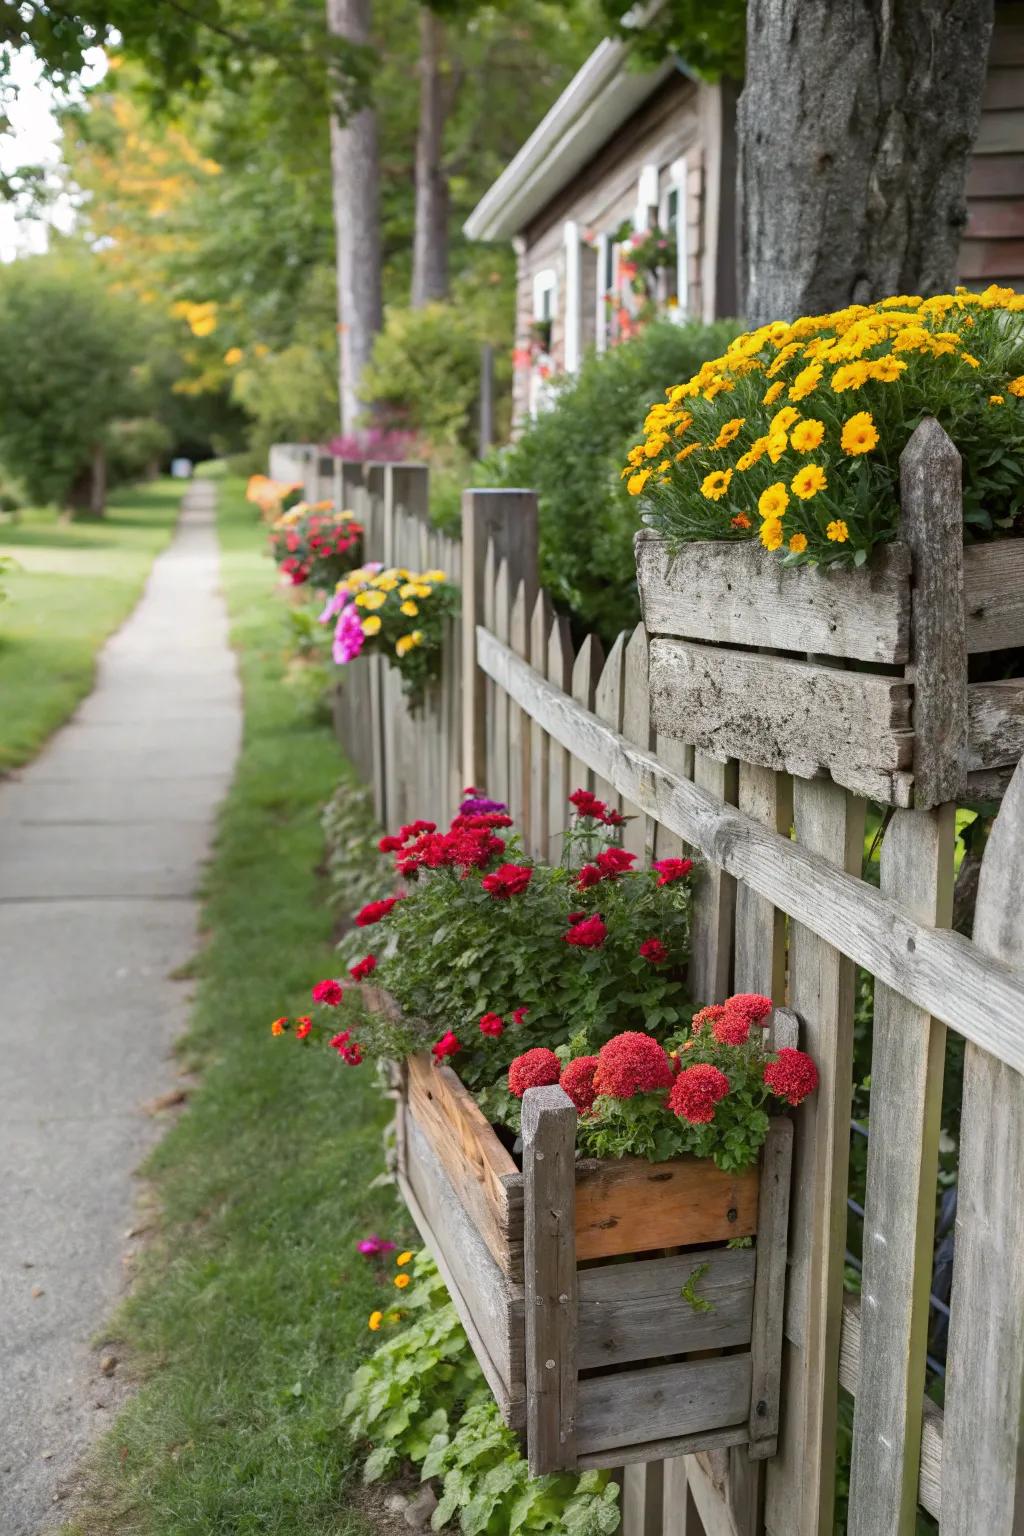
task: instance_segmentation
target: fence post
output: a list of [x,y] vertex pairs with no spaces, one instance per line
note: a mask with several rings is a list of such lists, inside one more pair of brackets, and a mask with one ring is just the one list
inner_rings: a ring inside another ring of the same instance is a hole
[[476,662],[476,628],[482,621],[484,605],[484,571],[488,542],[494,542],[496,567],[504,557],[512,590],[523,580],[527,611],[533,610],[538,581],[537,500],[533,490],[466,489],[462,501],[462,589],[463,783],[476,784],[484,779],[486,768],[484,678]]
[[334,494],[338,510],[350,509],[355,494],[364,484],[363,472],[364,466],[360,461],[336,459],[334,465]]

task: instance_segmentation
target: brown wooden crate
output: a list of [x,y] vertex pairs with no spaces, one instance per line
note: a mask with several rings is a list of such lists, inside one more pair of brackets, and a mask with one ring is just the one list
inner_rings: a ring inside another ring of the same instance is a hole
[[610,1161],[587,1160],[576,1164],[576,1245],[578,1261],[671,1247],[707,1243],[754,1235],[757,1228],[759,1170],[756,1166],[737,1173],[723,1173],[708,1162],[695,1159],[676,1159],[655,1165],[634,1157]]

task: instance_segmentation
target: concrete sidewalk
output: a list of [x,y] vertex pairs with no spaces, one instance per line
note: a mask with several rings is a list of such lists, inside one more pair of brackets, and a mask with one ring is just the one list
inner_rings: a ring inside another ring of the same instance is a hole
[[101,1374],[91,1342],[122,1290],[135,1195],[133,1171],[161,1128],[140,1106],[174,1084],[171,1044],[187,1023],[188,991],[170,975],[193,955],[197,942],[197,890],[216,812],[229,783],[242,734],[240,692],[220,590],[212,485],[198,481],[188,489],[176,538],[156,562],[138,609],[102,653],[96,690],[34,763],[0,787],[0,1536],[31,1536],[61,1520],[60,1487],[88,1442],[108,1423],[117,1386]]

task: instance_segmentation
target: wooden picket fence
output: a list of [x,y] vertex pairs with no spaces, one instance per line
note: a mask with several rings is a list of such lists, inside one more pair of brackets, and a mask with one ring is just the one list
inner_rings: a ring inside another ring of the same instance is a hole
[[[1024,1531],[1024,907],[1024,772],[1011,779],[983,859],[973,942],[950,931],[956,808],[891,809],[882,844],[880,889],[861,880],[866,802],[828,777],[801,778],[743,761],[722,761],[652,731],[646,631],[620,635],[606,656],[594,635],[577,645],[538,583],[536,505],[529,491],[466,491],[461,544],[431,531],[421,466],[347,466],[343,500],[367,523],[367,556],[410,567],[436,563],[462,583],[462,612],[446,643],[442,681],[419,714],[411,714],[381,662],[360,660],[342,676],[336,721],[344,749],[374,789],[380,819],[390,827],[415,815],[448,818],[465,783],[507,802],[533,856],[557,859],[572,788],[587,786],[629,815],[624,844],[643,858],[691,851],[700,859],[690,968],[696,1001],[719,1000],[734,990],[763,992],[794,1010],[820,1073],[819,1091],[797,1110],[782,1391],[776,1456],[756,1462],[734,1448],[623,1469],[623,1536],[826,1536],[833,1531],[840,1390],[855,1398],[848,1530],[852,1536],[911,1536],[924,1509],[945,1536],[1007,1536]],[[943,1071],[948,1030],[966,1043],[957,1223],[944,1408],[924,1395]],[[872,1079],[861,1295],[844,1291],[854,1003],[859,968],[875,977]],[[341,469],[316,462],[310,493],[339,493]]]

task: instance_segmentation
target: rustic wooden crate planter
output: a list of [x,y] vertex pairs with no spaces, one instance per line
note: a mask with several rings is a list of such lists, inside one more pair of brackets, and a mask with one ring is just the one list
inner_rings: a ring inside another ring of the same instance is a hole
[[738,759],[809,778],[823,771],[856,793],[897,806],[927,807],[949,799],[999,796],[1024,750],[1024,680],[967,684],[967,655],[1024,645],[1024,539],[1007,539],[964,548],[959,454],[936,422],[925,421],[911,439],[901,461],[901,539],[883,548],[861,569],[829,572],[810,567],[784,568],[777,557],[750,543],[695,543],[671,553],[665,540],[646,530],[636,537],[636,561],[644,622],[650,636],[651,721],[659,734],[684,740],[711,757]]
[[[695,1450],[747,1445],[752,1459],[774,1455],[777,1428],[792,1128],[788,1119],[774,1120],[759,1166],[731,1175],[694,1158],[653,1165],[636,1159],[575,1162],[576,1111],[560,1088],[533,1089],[524,1099],[522,1172],[451,1068],[414,1056],[399,1070],[398,1177],[410,1212],[437,1261],[506,1422],[525,1433],[533,1473],[652,1460]],[[729,1249],[729,1239],[753,1238],[753,1246]]]

